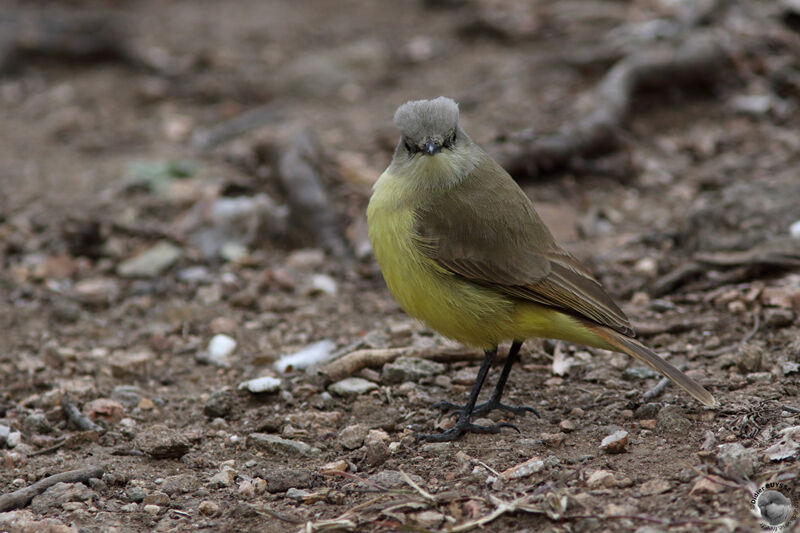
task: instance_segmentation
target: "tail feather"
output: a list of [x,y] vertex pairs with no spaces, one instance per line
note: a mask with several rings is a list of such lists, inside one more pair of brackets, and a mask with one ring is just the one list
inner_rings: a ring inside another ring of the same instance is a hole
[[617,350],[641,361],[662,374],[706,406],[713,407],[718,405],[717,401],[705,388],[663,359],[650,349],[635,339],[628,337],[606,327],[587,324],[592,330]]

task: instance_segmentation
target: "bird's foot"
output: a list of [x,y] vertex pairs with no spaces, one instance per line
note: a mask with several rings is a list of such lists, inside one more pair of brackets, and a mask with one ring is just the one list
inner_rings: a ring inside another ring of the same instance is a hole
[[449,442],[457,440],[465,433],[487,433],[494,434],[499,433],[502,428],[511,428],[519,433],[519,429],[514,425],[509,423],[501,423],[485,426],[471,423],[468,416],[461,416],[453,428],[437,434],[416,434],[417,441],[436,442]]
[[[492,399],[476,406],[469,415],[482,415],[494,410],[499,410],[512,413],[516,415],[523,415],[528,412],[534,413],[537,417],[541,417],[534,408],[526,406],[510,406],[502,403],[498,400]],[[430,406],[434,409],[441,409],[442,411],[463,410],[464,406],[447,401],[441,401]]]

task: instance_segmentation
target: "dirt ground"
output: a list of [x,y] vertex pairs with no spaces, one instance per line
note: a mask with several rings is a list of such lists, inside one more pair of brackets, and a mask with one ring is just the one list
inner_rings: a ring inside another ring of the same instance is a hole
[[[592,107],[591,91],[615,60],[651,42],[678,39],[669,28],[696,2],[594,0],[519,2],[500,0],[416,0],[412,2],[207,0],[62,2],[6,0],[0,13],[0,458],[0,499],[48,476],[96,465],[103,475],[65,484],[1,509],[0,531],[468,531],[761,531],[752,495],[770,481],[799,508],[800,398],[800,128],[800,33],[789,2],[731,2],[726,13],[696,24],[730,32],[730,60],[701,87],[654,87],[638,95],[615,152],[535,176],[516,176],[563,245],[588,265],[630,316],[642,339],[713,392],[721,407],[706,409],[670,384],[658,394],[659,377],[617,353],[532,339],[526,342],[505,394],[509,403],[534,406],[542,417],[491,414],[494,421],[513,421],[520,432],[466,436],[453,444],[418,444],[413,435],[451,427],[455,417],[429,408],[438,399],[464,402],[481,359],[408,318],[391,298],[366,243],[364,211],[372,183],[389,162],[397,134],[390,120],[397,106],[410,99],[448,95],[459,101],[464,129],[491,153],[510,139],[530,138],[578,120]],[[364,390],[343,390],[317,371],[276,371],[275,360],[326,339],[335,356],[366,348],[452,355],[449,363],[402,359],[356,373]],[[303,128],[317,138],[314,162],[347,251],[336,254],[315,228],[316,213],[303,212],[292,199],[280,162]],[[253,394],[238,384],[264,375],[280,379],[277,391]],[[627,431],[617,450],[600,448],[604,437]],[[251,126],[238,130],[235,119],[249,113]],[[73,406],[89,417],[66,415]]]

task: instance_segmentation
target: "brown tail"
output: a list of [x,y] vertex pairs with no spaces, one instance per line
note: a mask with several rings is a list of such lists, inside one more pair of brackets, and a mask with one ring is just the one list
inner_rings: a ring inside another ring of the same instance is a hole
[[611,329],[593,324],[586,325],[618,351],[629,355],[641,361],[662,374],[706,406],[714,407],[719,404],[714,397],[703,387],[641,343],[633,338],[627,337]]

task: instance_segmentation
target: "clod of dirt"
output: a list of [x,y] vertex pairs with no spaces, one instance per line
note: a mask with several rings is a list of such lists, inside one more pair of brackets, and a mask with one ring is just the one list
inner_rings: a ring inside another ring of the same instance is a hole
[[366,457],[367,463],[371,466],[378,466],[384,463],[390,455],[390,451],[388,446],[389,436],[384,430],[370,430],[364,440],[364,446],[366,450]]
[[381,375],[382,381],[389,384],[397,384],[409,381],[416,382],[425,377],[430,377],[445,372],[445,367],[443,364],[428,360],[411,357],[399,357],[391,363],[384,365]]
[[205,404],[203,411],[205,415],[211,418],[224,418],[230,414],[234,407],[235,401],[234,395],[231,391],[225,390],[213,392]]
[[672,406],[666,406],[660,410],[656,419],[656,424],[655,431],[661,435],[686,435],[691,429],[693,425],[691,421],[686,418],[678,407]]
[[178,432],[164,425],[156,424],[140,432],[136,439],[136,444],[139,449],[150,456],[155,459],[176,459],[181,457],[189,451],[189,445],[186,439]]

